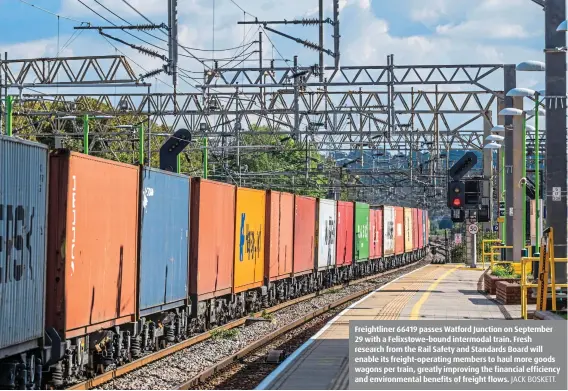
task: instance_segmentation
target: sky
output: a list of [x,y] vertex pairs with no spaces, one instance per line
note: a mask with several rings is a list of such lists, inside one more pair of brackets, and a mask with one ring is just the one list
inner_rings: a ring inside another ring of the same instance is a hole
[[[341,65],[386,65],[386,56],[393,53],[396,65],[435,64],[513,64],[527,60],[544,60],[544,10],[530,0],[340,0]],[[109,43],[95,31],[78,31],[73,28],[83,22],[99,25],[110,24],[85,7],[82,2],[115,24],[126,24],[101,7],[95,0],[0,0],[0,50],[12,58],[53,56],[126,54],[137,74],[161,67],[163,61],[146,56],[117,42]],[[237,53],[247,55],[258,48],[256,44],[240,49],[211,52],[211,48],[220,49],[232,48],[257,40],[258,25],[237,25],[237,21],[248,20],[310,18],[317,17],[317,0],[178,0],[180,43],[191,48],[191,55],[210,59],[214,56],[222,64]],[[265,59],[274,59],[278,66],[298,55],[301,66],[317,63],[317,53],[269,32],[265,38],[263,54]],[[159,24],[167,21],[167,5],[165,0],[129,0],[131,5],[153,22]],[[98,0],[101,4],[131,23],[147,23],[128,7],[123,0]],[[317,42],[318,35],[316,26],[288,26],[273,26],[291,35]],[[520,73],[517,86],[543,90],[544,75],[539,73]],[[194,76],[200,77],[204,65],[185,57],[180,57],[180,66]],[[137,31],[137,36],[160,48],[165,48],[165,34],[154,30],[155,38]],[[180,86],[180,92],[197,92],[192,86],[199,83],[186,78]],[[112,35],[143,46],[149,45],[121,32],[109,31]],[[164,77],[153,88],[158,91],[168,91],[170,79]],[[325,46],[333,50],[332,29],[329,25],[325,31]],[[332,18],[332,0],[324,0],[325,16]],[[494,89],[502,89],[502,80],[496,77],[489,81]],[[257,54],[253,53],[245,64],[257,66]],[[333,63],[333,58],[326,56],[326,66]],[[241,66],[240,60],[228,64]],[[34,8],[31,3],[52,13]],[[190,55],[181,49],[180,55]]]

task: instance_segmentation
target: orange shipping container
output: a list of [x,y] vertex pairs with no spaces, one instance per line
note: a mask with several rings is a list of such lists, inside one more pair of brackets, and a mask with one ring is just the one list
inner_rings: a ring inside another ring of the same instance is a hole
[[261,190],[256,190],[244,188],[237,188],[235,226],[234,281],[234,292],[236,293],[262,286],[264,273],[265,248],[264,244],[265,238],[265,216],[266,192]]
[[400,255],[404,253],[405,249],[404,221],[404,207],[394,207],[395,213],[394,236],[395,234],[395,255]]
[[46,295],[47,305],[46,324],[55,328],[66,338],[78,336],[104,328],[132,321],[135,315],[136,295],[139,171],[138,167],[66,151],[56,151],[50,158],[49,209],[47,287]]
[[265,278],[271,281],[289,277],[292,271],[293,235],[294,209],[294,196],[291,194],[268,190],[267,193],[266,211],[265,266]]
[[190,288],[189,293],[197,302],[231,293],[232,287],[235,228],[234,224],[235,212],[235,200],[236,186],[206,180],[199,178],[193,178],[191,185],[191,207],[190,218],[191,222],[190,231],[191,238],[190,245]]

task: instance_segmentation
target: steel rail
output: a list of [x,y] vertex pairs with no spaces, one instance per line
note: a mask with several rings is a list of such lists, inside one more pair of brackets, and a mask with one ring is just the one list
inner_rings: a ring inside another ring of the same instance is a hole
[[[131,372],[144,366],[211,338],[211,334],[216,330],[228,330],[243,325],[250,316],[248,316],[233,321],[226,324],[207,331],[159,351],[138,359],[88,380],[74,385],[67,388],[69,390],[88,390]],[[283,333],[286,327],[294,328],[318,315],[338,306],[345,302],[353,299],[371,291],[373,289],[369,288],[345,297],[334,303],[330,304],[287,325],[250,345],[250,347],[262,346],[268,342],[267,337],[270,336],[276,337],[277,332]],[[339,284],[321,291],[302,296],[255,313],[253,317],[261,317],[263,313],[272,313],[296,304],[313,298],[321,295],[338,287],[344,287],[344,284]],[[210,376],[231,363],[238,357],[241,357],[246,348],[231,356],[222,362],[215,365],[191,380],[190,382],[197,378],[202,378],[206,372],[210,372]],[[407,268],[419,261],[380,273],[364,277],[350,282],[346,285],[352,285],[376,278],[388,275]],[[265,341],[260,345],[260,341]],[[294,324],[297,326],[289,326]]]
[[[256,341],[216,364],[208,368],[176,388],[180,390],[188,390],[212,377],[227,367],[286,333],[323,314],[350,301],[354,300],[375,290],[376,288],[371,287],[353,293],[303,316]],[[381,273],[366,277],[357,281],[359,282],[391,274],[397,271],[405,270],[418,262],[424,258],[407,265]]]

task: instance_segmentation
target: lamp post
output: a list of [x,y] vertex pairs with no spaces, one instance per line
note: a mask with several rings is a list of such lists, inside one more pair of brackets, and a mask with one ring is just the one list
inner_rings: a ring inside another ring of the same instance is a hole
[[[490,149],[497,149],[498,151],[500,168],[499,169],[500,190],[499,197],[499,206],[501,202],[505,205],[505,194],[506,190],[505,171],[505,156],[504,145],[499,145],[499,149],[494,147]],[[503,222],[499,224],[501,224],[501,239],[503,244],[506,244],[506,221],[505,216],[498,216],[503,218]],[[497,133],[504,133],[506,128],[502,125],[495,125],[491,130],[492,132]]]
[[[538,248],[540,239],[540,161],[539,132],[539,114],[544,113],[540,108],[540,96],[545,95],[545,91],[535,91],[528,89],[524,89],[527,94],[526,96],[534,96],[534,110],[527,111],[527,114],[534,115],[535,121],[535,125],[534,129],[535,133],[535,202],[535,243],[538,254],[539,250]],[[546,68],[546,63],[539,61],[527,61],[519,63],[516,67],[517,71],[526,72],[545,72]],[[560,25],[557,30],[561,28],[562,24]]]

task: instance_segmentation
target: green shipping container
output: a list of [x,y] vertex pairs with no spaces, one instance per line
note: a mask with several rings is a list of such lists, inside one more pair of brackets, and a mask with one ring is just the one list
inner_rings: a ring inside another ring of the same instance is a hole
[[363,203],[355,202],[354,237],[355,235],[354,242],[355,243],[354,250],[354,258],[356,262],[366,261],[369,257],[369,204]]

